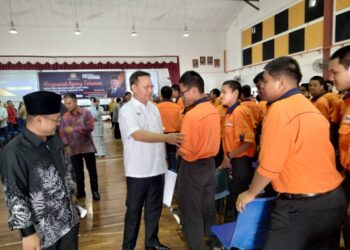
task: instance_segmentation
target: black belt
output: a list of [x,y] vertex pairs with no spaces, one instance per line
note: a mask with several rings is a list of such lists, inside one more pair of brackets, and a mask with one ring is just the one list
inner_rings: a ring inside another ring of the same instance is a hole
[[314,198],[326,195],[331,193],[339,189],[340,189],[341,186],[340,186],[336,188],[327,192],[323,193],[318,193],[302,194],[298,194],[284,193],[280,193],[278,197],[284,199],[295,200],[299,199],[303,199]]

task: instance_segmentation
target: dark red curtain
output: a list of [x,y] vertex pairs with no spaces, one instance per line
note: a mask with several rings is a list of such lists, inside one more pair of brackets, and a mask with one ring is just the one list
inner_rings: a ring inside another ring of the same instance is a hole
[[109,63],[111,62],[103,63],[87,63],[89,64],[84,63],[76,64],[78,63],[66,64],[68,63],[58,64],[59,63],[51,64],[47,63],[43,64],[38,63],[34,64],[28,63],[24,64],[20,63],[15,64],[11,63],[4,64],[0,63],[0,70],[61,70],[73,70],[92,69],[96,70],[97,69],[103,70],[104,69],[154,69],[167,68],[169,72],[170,78],[171,83],[178,83],[180,71],[179,70],[179,58],[177,58],[177,63],[170,62],[170,63],[163,62],[161,63],[155,62],[157,63]]

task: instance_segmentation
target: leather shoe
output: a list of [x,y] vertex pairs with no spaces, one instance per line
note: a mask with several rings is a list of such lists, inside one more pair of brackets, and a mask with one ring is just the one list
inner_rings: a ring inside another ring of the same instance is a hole
[[159,244],[152,247],[146,247],[146,250],[170,250],[170,248],[164,245],[159,243]]
[[93,200],[97,201],[100,200],[100,195],[98,191],[94,191],[93,193],[92,191]]

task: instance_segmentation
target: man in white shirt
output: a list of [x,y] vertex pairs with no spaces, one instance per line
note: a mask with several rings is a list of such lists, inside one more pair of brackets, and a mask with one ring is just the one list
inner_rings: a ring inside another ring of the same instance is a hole
[[146,250],[150,250],[157,249],[164,250],[171,249],[159,243],[158,234],[158,226],[162,208],[162,203],[164,184],[164,174],[167,169],[167,164],[165,158],[165,147],[164,142],[175,145],[179,145],[183,139],[182,134],[177,133],[167,134],[163,134],[163,130],[160,113],[154,104],[150,102],[153,91],[153,87],[149,73],[141,71],[136,71],[130,77],[130,86],[133,92],[133,98],[120,109],[118,118],[124,149],[124,162],[125,174],[127,178],[127,194],[126,203],[127,209],[124,224],[124,231],[123,250],[134,249],[136,244],[141,219],[142,209],[144,206],[145,234],[145,244]]

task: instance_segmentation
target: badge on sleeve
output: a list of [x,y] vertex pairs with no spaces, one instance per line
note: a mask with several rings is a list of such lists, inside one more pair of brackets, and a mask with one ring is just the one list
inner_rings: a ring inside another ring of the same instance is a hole
[[343,119],[343,123],[346,124],[350,124],[350,115],[344,115]]

